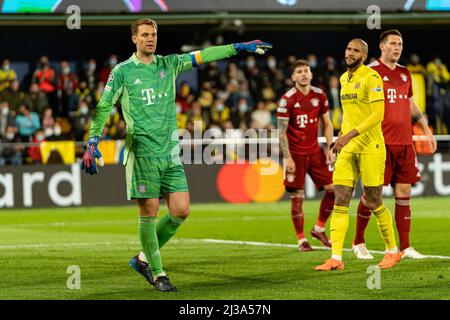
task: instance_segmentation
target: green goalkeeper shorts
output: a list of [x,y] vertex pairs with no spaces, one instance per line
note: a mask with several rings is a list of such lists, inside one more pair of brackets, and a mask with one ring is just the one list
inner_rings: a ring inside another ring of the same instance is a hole
[[171,156],[154,158],[144,157],[135,157],[134,152],[130,152],[126,166],[127,200],[139,198],[159,198],[164,194],[178,192],[188,192],[188,185],[182,163],[179,159],[173,160]]

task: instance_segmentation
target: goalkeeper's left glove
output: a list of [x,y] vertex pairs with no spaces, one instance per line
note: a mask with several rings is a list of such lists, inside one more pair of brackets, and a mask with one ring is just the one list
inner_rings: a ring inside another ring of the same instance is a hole
[[99,159],[99,165],[101,166],[105,165],[101,154],[98,148],[98,144],[101,138],[97,137],[91,137],[88,141],[87,147],[82,160],[82,166],[81,164],[82,169],[84,169],[86,173],[91,175],[96,174],[98,173],[98,169],[96,163],[96,159]]
[[261,55],[265,53],[267,50],[272,48],[273,47],[271,44],[263,42],[259,40],[253,40],[253,41],[242,43],[234,43],[233,46],[238,53],[245,51],[253,53],[261,54]]

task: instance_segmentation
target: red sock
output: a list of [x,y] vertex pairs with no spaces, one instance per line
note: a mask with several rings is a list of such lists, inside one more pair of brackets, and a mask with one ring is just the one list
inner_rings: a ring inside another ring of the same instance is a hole
[[396,225],[399,236],[400,250],[404,250],[410,246],[409,240],[411,220],[411,212],[409,203],[410,197],[405,197],[397,198],[396,196],[395,217]]
[[304,216],[302,208],[303,198],[304,197],[291,197],[291,216],[297,236],[298,240],[305,238],[303,229],[304,225]]
[[365,205],[366,200],[362,194],[359,204],[357,212],[357,222],[355,236],[353,243],[355,245],[362,243],[365,243],[364,235],[365,231],[366,228],[370,219],[371,213],[370,209],[366,206]]
[[319,215],[316,222],[316,225],[320,227],[325,227],[326,222],[329,217],[330,216],[333,209],[335,198],[334,191],[325,191],[325,193],[322,199],[320,207]]

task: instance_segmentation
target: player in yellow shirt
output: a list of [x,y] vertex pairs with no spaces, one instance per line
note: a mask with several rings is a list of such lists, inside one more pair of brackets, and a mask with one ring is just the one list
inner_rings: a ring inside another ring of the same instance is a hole
[[377,219],[377,225],[381,236],[386,246],[386,254],[379,264],[379,268],[392,268],[402,257],[397,248],[392,221],[392,215],[382,202],[382,187],[384,180],[384,175],[386,152],[381,125],[384,115],[384,101],[383,82],[379,74],[374,70],[363,65],[368,53],[368,46],[362,39],[354,39],[346,46],[345,59],[348,70],[340,77],[341,89],[341,101],[343,109],[342,135],[337,139],[332,150],[338,154],[333,175],[333,182],[335,186],[335,203],[331,219],[330,229],[332,248],[332,257],[323,264],[314,268],[318,271],[343,270],[344,266],[342,259],[343,246],[349,222],[348,208],[355,185],[360,176],[363,184],[368,206]]

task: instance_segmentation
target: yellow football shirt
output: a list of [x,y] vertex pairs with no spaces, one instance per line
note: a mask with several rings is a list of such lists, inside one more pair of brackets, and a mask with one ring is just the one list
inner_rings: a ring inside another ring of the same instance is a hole
[[[340,78],[341,90],[340,95],[343,111],[342,134],[345,134],[356,128],[362,123],[375,111],[384,113],[384,103],[383,110],[374,110],[372,103],[377,101],[384,100],[383,82],[379,74],[374,70],[369,67],[363,65],[354,72],[350,80],[348,71],[343,74]],[[376,153],[384,150],[384,140],[380,122],[373,127],[361,133],[350,141],[342,150],[355,153]]]

